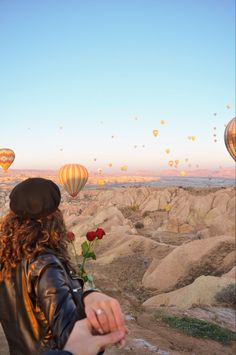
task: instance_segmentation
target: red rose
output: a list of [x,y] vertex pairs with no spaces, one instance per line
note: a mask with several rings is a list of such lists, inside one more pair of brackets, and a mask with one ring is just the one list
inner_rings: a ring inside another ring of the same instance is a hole
[[101,228],[97,228],[96,232],[95,232],[97,237],[99,238],[97,239],[102,239],[105,234],[105,231]]
[[69,231],[69,232],[66,233],[66,237],[67,241],[71,242],[75,240],[75,234],[74,233]]
[[87,231],[86,237],[88,241],[92,241],[97,237],[96,232],[92,231],[88,232]]

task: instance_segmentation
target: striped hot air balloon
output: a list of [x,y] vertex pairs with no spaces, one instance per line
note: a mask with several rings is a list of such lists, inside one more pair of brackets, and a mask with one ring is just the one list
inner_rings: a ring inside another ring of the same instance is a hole
[[7,171],[10,166],[13,162],[15,158],[15,155],[14,151],[8,148],[3,148],[1,149],[0,150],[0,165],[4,171]]
[[236,161],[236,117],[234,117],[227,125],[225,129],[224,138],[226,147],[228,151],[235,161]]
[[60,168],[58,175],[60,183],[65,189],[73,198],[77,196],[80,191],[84,186],[86,183],[88,179],[88,173],[87,169],[83,166],[79,164],[66,164]]

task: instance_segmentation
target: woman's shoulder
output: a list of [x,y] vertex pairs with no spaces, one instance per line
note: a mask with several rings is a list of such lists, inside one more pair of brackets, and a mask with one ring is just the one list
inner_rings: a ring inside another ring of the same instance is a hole
[[31,259],[27,261],[27,266],[26,264],[27,269],[27,273],[32,277],[39,276],[45,269],[54,267],[62,269],[64,269],[64,267],[61,262],[57,255],[56,255],[49,249],[38,254]]

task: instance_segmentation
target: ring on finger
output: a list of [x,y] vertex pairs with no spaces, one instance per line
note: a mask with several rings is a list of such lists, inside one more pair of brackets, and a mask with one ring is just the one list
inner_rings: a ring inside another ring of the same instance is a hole
[[95,310],[96,315],[98,315],[98,316],[105,313],[106,312],[102,309],[100,308]]

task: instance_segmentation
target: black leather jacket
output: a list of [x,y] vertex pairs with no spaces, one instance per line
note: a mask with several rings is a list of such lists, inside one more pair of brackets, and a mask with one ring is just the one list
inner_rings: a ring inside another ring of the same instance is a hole
[[38,355],[47,350],[52,349],[62,349],[66,342],[75,322],[86,317],[84,310],[83,299],[83,282],[72,274],[67,268],[52,252],[48,251],[29,261],[23,261],[19,263],[11,279],[0,282],[0,319],[8,342],[11,355]]

